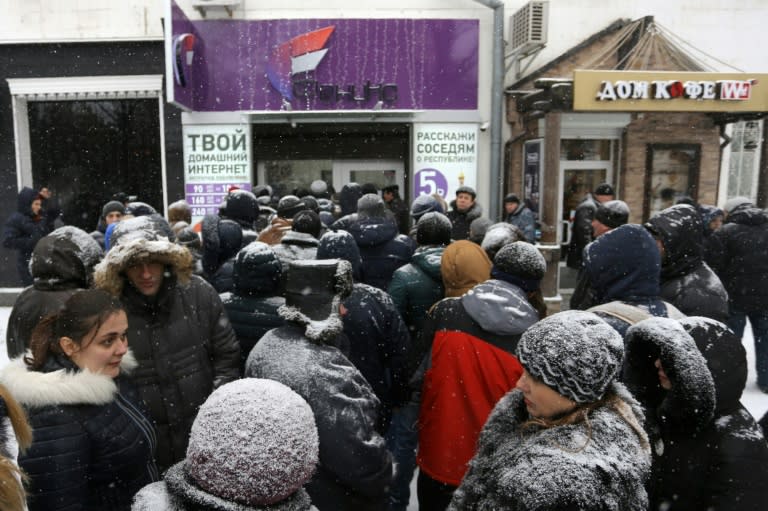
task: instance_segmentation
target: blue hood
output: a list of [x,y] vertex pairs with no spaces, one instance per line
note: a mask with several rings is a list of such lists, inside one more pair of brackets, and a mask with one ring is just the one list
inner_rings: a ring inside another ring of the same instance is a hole
[[393,239],[399,233],[397,225],[392,218],[384,217],[370,217],[361,219],[349,226],[348,231],[354,237],[355,241],[359,247],[369,247],[381,245]]
[[643,226],[635,224],[626,224],[604,234],[588,245],[585,250],[585,268],[599,304],[615,300],[632,301],[639,299],[656,298],[660,293],[660,274],[661,264],[660,255],[654,238]]

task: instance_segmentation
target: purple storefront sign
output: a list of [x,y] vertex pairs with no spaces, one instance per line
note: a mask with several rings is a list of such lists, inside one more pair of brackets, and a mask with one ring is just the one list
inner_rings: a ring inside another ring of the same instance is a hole
[[[174,1],[172,7],[172,41],[168,42],[181,56],[172,63],[178,70],[167,77],[169,84],[173,83],[173,102],[184,108],[195,111],[277,111],[290,109],[295,111],[388,109],[403,110],[477,109],[479,24],[477,19],[334,19],[210,20],[190,21]],[[185,41],[179,37],[183,34],[193,34]],[[186,62],[187,52],[192,61],[189,66]],[[184,47],[184,43],[192,44],[191,49]]]

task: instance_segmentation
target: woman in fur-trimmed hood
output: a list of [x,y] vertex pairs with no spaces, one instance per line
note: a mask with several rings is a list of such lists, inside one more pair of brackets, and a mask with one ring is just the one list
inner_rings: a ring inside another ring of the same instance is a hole
[[288,322],[285,326],[271,330],[256,345],[247,359],[245,376],[273,379],[286,385],[306,400],[314,411],[319,437],[319,463],[317,472],[306,487],[314,505],[321,511],[359,511],[387,509],[387,489],[392,476],[392,462],[383,437],[375,429],[379,416],[379,402],[369,383],[340,350],[343,326],[339,310],[342,301],[352,291],[352,267],[347,261],[334,259],[295,261],[291,263],[286,289],[286,304],[278,312]]
[[128,334],[138,363],[135,379],[141,398],[145,401],[158,431],[158,464],[163,471],[184,457],[190,429],[198,408],[215,388],[239,377],[240,349],[218,294],[211,285],[192,273],[192,257],[185,247],[173,243],[173,233],[164,218],[152,215],[121,221],[115,229],[111,239],[112,247],[103,260],[95,268],[94,279],[96,286],[120,298],[126,307],[129,324]]
[[483,429],[475,456],[449,508],[453,510],[491,510],[502,509],[516,511],[550,510],[641,511],[648,509],[647,495],[644,486],[650,466],[650,451],[646,435],[642,428],[643,414],[638,404],[625,388],[615,380],[623,358],[623,342],[618,333],[593,313],[567,311],[550,316],[531,327],[523,334],[516,353],[525,371],[514,389],[497,404]]
[[160,478],[153,457],[157,438],[151,422],[144,411],[137,394],[123,374],[137,366],[128,349],[126,313],[118,300],[101,290],[88,289],[77,292],[68,299],[59,313],[45,318],[32,333],[31,354],[6,366],[0,378],[11,394],[27,411],[34,434],[32,445],[18,460],[29,479],[29,511],[54,509],[111,510],[129,510],[131,497],[145,485]]
[[664,318],[647,319],[631,327],[626,334],[627,360],[624,377],[629,388],[647,410],[647,428],[653,447],[653,469],[649,487],[650,509],[687,510],[757,511],[763,509],[768,498],[768,447],[759,428],[752,417],[739,401],[747,378],[747,360],[741,338],[735,335],[722,323],[703,317],[689,317],[676,321]]

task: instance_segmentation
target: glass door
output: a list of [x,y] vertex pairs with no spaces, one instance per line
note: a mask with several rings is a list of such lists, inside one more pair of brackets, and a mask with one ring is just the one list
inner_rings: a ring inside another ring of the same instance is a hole
[[394,184],[399,185],[400,197],[406,197],[404,185],[404,163],[400,160],[371,160],[334,160],[333,171],[334,187],[339,191],[344,184],[351,182],[356,182],[360,184],[373,183],[380,191],[382,187]]

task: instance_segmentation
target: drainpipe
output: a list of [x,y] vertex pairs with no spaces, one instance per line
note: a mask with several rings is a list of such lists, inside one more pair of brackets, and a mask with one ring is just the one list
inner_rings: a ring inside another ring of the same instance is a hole
[[503,92],[505,72],[503,49],[504,45],[503,33],[504,29],[504,2],[499,0],[473,0],[476,2],[493,9],[494,41],[493,45],[492,60],[491,123],[490,127],[491,145],[490,178],[490,202],[488,206],[488,217],[498,221],[501,209],[501,195],[503,191],[503,184],[501,152],[503,97]]

